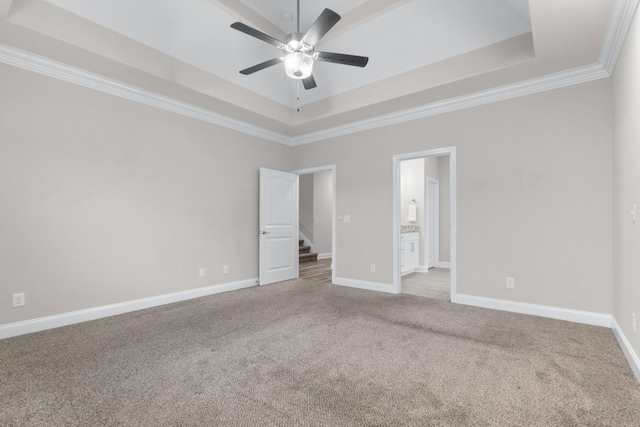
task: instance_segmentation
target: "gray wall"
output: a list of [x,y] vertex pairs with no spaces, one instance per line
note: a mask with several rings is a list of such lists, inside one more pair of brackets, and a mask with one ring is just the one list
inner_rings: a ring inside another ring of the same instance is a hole
[[[612,215],[611,82],[607,79],[377,129],[293,148],[295,168],[307,168],[328,164],[337,164],[337,215],[351,214],[351,222],[337,222],[337,277],[392,284],[392,155],[452,146],[457,147],[458,293],[604,313],[612,313]],[[516,289],[505,289],[505,276],[516,277]],[[376,273],[369,272],[369,264],[376,264]],[[362,153],[367,153],[366,162],[362,162]]]
[[630,212],[633,204],[637,204],[637,211],[640,212],[640,84],[637,79],[640,74],[640,18],[636,12],[633,24],[626,40],[613,76],[614,98],[614,155],[613,159],[614,185],[613,203],[614,209],[613,261],[614,281],[613,291],[614,299],[614,316],[637,355],[640,354],[640,334],[632,331],[632,314],[640,315],[640,213],[637,222],[633,224]]
[[313,174],[299,175],[299,228],[305,237],[313,242],[314,238],[314,178]]
[[[611,314],[613,309],[612,272],[612,114],[611,79],[607,79],[292,148],[262,140],[0,64],[0,130],[0,198],[2,202],[0,229],[0,282],[3,305],[0,314],[2,324],[221,283],[257,277],[258,167],[291,170],[335,164],[337,168],[337,215],[351,214],[351,223],[337,223],[338,277],[392,284],[392,155],[451,146],[457,146],[458,214],[458,289],[460,293]],[[615,245],[627,267],[623,278],[616,272],[616,310],[621,319],[638,306],[630,302],[637,276],[631,262],[637,253],[619,233]],[[637,131],[629,113],[617,119],[617,165],[630,169],[634,163],[623,158],[637,145]],[[627,49],[616,78],[618,94],[635,89],[636,56]],[[27,306],[19,309],[7,308],[13,292],[27,292]],[[630,194],[637,194],[636,178],[616,175]],[[616,98],[617,109],[637,108],[637,102],[622,95]],[[503,284],[506,276],[516,277],[516,288],[508,291]],[[620,215],[627,210],[631,197],[615,211]],[[198,278],[198,268],[207,268],[207,278]],[[231,266],[229,275],[222,275],[223,264]],[[368,271],[371,263],[377,266],[375,274]]]
[[450,262],[450,225],[450,167],[449,165],[450,161],[449,156],[442,156],[437,158],[439,162],[440,182],[439,226],[440,233],[439,236],[439,257],[441,262]]
[[[2,133],[0,150],[0,324],[8,323],[206,286],[258,277],[258,170],[260,166],[292,171],[290,148],[109,95],[0,64],[0,128]],[[11,309],[11,293],[26,292],[26,307]],[[206,278],[198,278],[199,268],[206,268]],[[229,265],[229,274],[223,275],[224,264]]]
[[332,186],[332,172],[329,170],[313,174],[314,190],[314,216],[315,220],[314,225],[314,248],[316,252],[322,255],[332,254],[332,199],[333,195]]

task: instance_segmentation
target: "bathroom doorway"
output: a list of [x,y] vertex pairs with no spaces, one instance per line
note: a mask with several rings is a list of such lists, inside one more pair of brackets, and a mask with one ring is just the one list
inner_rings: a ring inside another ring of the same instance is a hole
[[455,235],[456,231],[455,214],[455,147],[394,156],[394,219],[394,284],[397,293],[405,293],[440,299],[455,301],[456,290],[455,253]]

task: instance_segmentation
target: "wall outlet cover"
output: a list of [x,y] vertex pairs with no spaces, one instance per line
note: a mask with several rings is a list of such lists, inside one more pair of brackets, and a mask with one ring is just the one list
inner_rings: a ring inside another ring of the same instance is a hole
[[17,293],[12,295],[12,307],[21,307],[25,305],[25,294],[23,293]]

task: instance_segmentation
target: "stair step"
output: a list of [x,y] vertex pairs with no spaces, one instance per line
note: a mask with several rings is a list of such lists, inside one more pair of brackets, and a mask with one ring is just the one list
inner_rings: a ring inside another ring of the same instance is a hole
[[318,253],[300,253],[299,256],[299,262],[310,262],[317,261],[317,259]]
[[311,246],[299,246],[299,253],[301,254],[305,253],[309,253],[311,248],[309,247]]
[[299,240],[299,246],[302,246],[304,244],[304,240]]

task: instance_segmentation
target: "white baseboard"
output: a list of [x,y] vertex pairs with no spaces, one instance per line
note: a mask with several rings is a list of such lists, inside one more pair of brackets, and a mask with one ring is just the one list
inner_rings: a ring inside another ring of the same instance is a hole
[[396,293],[395,287],[391,284],[380,283],[376,282],[372,282],[345,278],[335,277],[333,280],[333,284],[341,286],[349,287],[366,290],[389,293]]
[[325,259],[332,258],[332,253],[324,253],[322,254],[318,254],[317,260],[318,259]]
[[614,317],[612,320],[612,328],[615,336],[633,371],[638,382],[640,383],[640,359],[634,350],[624,334],[620,326]]
[[[449,262],[437,262],[434,266],[434,267],[441,268],[445,268],[450,269],[451,267]],[[416,271],[414,272],[422,273],[426,273],[428,272],[430,268],[426,266],[420,266],[414,270]]]
[[454,303],[517,313],[525,314],[591,325],[612,328],[613,315],[547,306],[482,297],[460,294],[454,296]]
[[7,324],[0,325],[0,339],[8,338],[88,321],[112,316],[163,305],[225,292],[256,286],[258,278],[216,285],[135,300],[87,309]]

